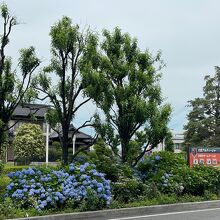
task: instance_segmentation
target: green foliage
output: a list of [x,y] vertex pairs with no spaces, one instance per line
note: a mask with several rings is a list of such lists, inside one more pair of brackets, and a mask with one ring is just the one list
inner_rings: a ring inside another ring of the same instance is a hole
[[219,145],[220,139],[220,80],[220,68],[215,66],[215,74],[213,77],[208,74],[205,78],[205,85],[203,88],[203,98],[197,98],[193,100],[189,101],[189,105],[192,109],[188,115],[188,122],[185,128],[186,132],[185,133],[185,144],[193,146],[201,146],[214,147]]
[[1,176],[0,174],[0,205],[2,201],[3,203],[2,199],[3,201],[4,195],[6,192],[6,188],[10,181],[10,180],[7,176],[2,174]]
[[9,128],[8,127],[8,123],[13,113],[15,108],[21,103],[28,100],[32,100],[34,94],[29,91],[31,89],[30,84],[33,72],[39,66],[40,62],[36,55],[35,50],[33,47],[22,49],[20,51],[20,56],[18,60],[18,65],[21,74],[17,74],[17,70],[12,69],[12,61],[10,57],[5,54],[13,28],[17,23],[16,18],[10,14],[7,5],[3,3],[0,7],[3,26],[3,33],[1,33],[0,44],[1,51],[0,68],[0,121],[0,158],[3,158],[3,152],[4,154],[3,145],[6,140],[7,142],[7,137],[6,132]]
[[29,166],[17,166],[9,165],[5,165],[4,169],[3,170],[3,174],[7,175],[8,173],[13,172],[19,171],[23,169],[27,169]]
[[[48,98],[53,107],[47,114],[47,119],[50,124],[56,131],[59,126],[58,130],[61,136],[61,143],[63,154],[62,158],[64,163],[67,165],[68,161],[68,148],[69,140],[68,133],[71,123],[81,106],[88,102],[91,98],[86,97],[83,90],[87,85],[84,84],[81,79],[81,67],[83,64],[82,60],[85,55],[89,49],[94,42],[93,42],[96,38],[96,34],[91,32],[89,29],[82,31],[78,25],[73,25],[71,19],[68,17],[64,17],[52,26],[50,31],[51,43],[51,60],[49,65],[43,68],[43,70],[34,80],[32,84],[37,91],[45,94],[45,99]],[[93,67],[88,67],[86,72],[90,72]],[[58,79],[56,84],[52,79],[54,77]],[[87,62],[94,57],[91,56],[87,58]],[[82,127],[86,125],[85,122]]]
[[209,166],[205,166],[199,165],[201,166],[196,166],[192,169],[191,170],[184,173],[180,173],[179,177],[183,176],[182,177],[185,183],[184,185],[185,189],[185,192],[188,193],[195,195],[203,195],[208,192],[219,194],[220,192],[220,170],[214,167]]
[[115,200],[125,203],[137,200],[140,197],[144,195],[145,189],[146,186],[140,181],[139,181],[135,178],[128,178],[122,177],[118,182],[112,183],[113,195]]
[[214,167],[204,166],[200,166],[194,167],[190,169],[184,160],[182,155],[176,154],[169,152],[164,151],[153,155],[140,162],[137,167],[140,172],[140,176],[145,183],[154,183],[159,191],[166,194],[170,194],[174,193],[179,195],[182,194],[187,194],[203,196],[207,192],[217,194],[219,193],[220,179],[220,170]]
[[33,124],[22,124],[19,128],[17,132],[14,140],[13,143],[15,155],[16,160],[24,161],[27,164],[34,160],[40,159],[44,157],[45,153],[45,144],[43,138],[43,132],[40,126],[41,125]]
[[143,173],[144,177],[144,181],[149,179],[153,177],[156,173],[161,172],[161,173],[165,172],[170,173],[168,172],[172,172],[180,167],[187,167],[186,161],[184,160],[185,159],[178,154],[166,151],[163,151],[154,153],[150,156],[145,156],[145,158],[141,161],[138,163],[137,168],[139,171]]
[[169,131],[166,136],[165,139],[165,150],[167,151],[174,152],[174,144],[172,140],[172,132]]
[[90,189],[88,189],[87,192],[87,196],[86,200],[82,201],[82,203],[80,205],[80,211],[90,211],[99,210],[106,206],[105,205],[102,200],[101,201],[95,192],[94,194],[94,191]]
[[14,216],[18,216],[20,215],[19,211],[22,212],[20,209],[18,212],[18,207],[19,209],[18,204],[16,207],[15,204],[12,203],[11,198],[10,200],[9,198],[5,200],[4,203],[0,203],[0,219],[13,218]]
[[2,173],[4,168],[4,164],[2,160],[0,160],[0,176]]
[[123,178],[133,178],[134,173],[132,167],[125,163],[120,163],[119,159],[114,154],[111,148],[105,145],[105,143],[101,140],[99,140],[93,147],[93,151],[86,153],[88,154],[81,155],[81,159],[84,158],[83,162],[86,160],[96,165],[97,170],[101,172],[105,173],[107,179],[111,180],[112,182],[116,182]]
[[[143,143],[138,143],[138,146],[130,143],[132,139],[136,137],[138,132],[141,127],[145,127],[144,132],[144,143],[147,147],[150,143],[154,147],[165,137],[167,130],[167,123],[169,119],[171,109],[169,105],[162,105],[162,98],[159,84],[160,74],[156,66],[163,65],[159,53],[154,57],[147,51],[142,52],[138,47],[136,39],[132,39],[129,34],[123,34],[118,27],[112,33],[106,30],[103,31],[103,41],[100,45],[100,53],[94,54],[92,49],[87,52],[83,67],[83,84],[90,85],[84,89],[88,95],[93,98],[96,103],[102,110],[105,116],[105,121],[102,121],[97,114],[95,120],[96,130],[105,142],[112,148],[113,151],[117,156],[119,145],[122,149],[121,158],[123,163],[129,161],[135,163],[143,156]],[[96,67],[96,71],[87,71],[90,66]],[[132,157],[134,150],[136,158]],[[86,59],[93,56],[93,59],[88,60]],[[100,91],[98,94],[97,89]]]
[[104,142],[100,140],[99,142],[95,144],[93,148],[94,148],[93,151],[89,152],[87,156],[87,159],[96,165],[97,170],[106,174],[106,178],[109,179],[114,182],[118,180],[120,174],[120,170],[117,164],[117,161],[113,154],[112,150],[104,144]]

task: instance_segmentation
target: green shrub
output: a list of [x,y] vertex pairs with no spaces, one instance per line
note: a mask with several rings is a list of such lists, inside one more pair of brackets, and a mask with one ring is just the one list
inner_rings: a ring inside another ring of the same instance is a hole
[[172,152],[164,151],[160,152],[154,153],[150,156],[146,156],[143,160],[138,163],[137,168],[138,171],[141,178],[144,182],[148,182],[149,180],[160,181],[164,173],[165,174],[171,174],[177,170],[181,167],[187,168],[188,167],[183,157],[179,155]]
[[183,194],[189,194],[199,196],[203,196],[207,190],[211,194],[219,194],[220,190],[220,170],[216,168],[208,166],[197,166],[190,169],[186,162],[184,158],[184,154],[176,154],[169,152],[163,152],[155,153],[149,157],[147,157],[142,161],[138,164],[137,169],[142,180],[146,183],[155,183],[157,188],[161,193],[166,194],[173,194],[173,193],[178,195]]
[[3,173],[4,165],[3,161],[1,159],[0,161],[0,175]]
[[185,190],[184,188],[185,193],[187,193],[195,195],[204,195],[207,191],[211,193],[220,194],[220,170],[214,167],[209,166],[205,166],[199,165],[200,166],[196,166],[191,169],[186,173],[181,172],[180,175],[181,175],[183,180],[184,180],[184,184]]
[[17,132],[13,142],[14,150],[16,161],[20,161],[24,163],[24,164],[28,164],[32,161],[36,160],[41,159],[45,156],[45,146],[43,138],[43,132],[40,126],[41,125],[33,124],[22,124],[19,128]]
[[0,178],[0,202],[1,204],[1,199],[3,199],[3,197],[6,192],[6,188],[10,181],[10,179],[5,175],[1,175]]
[[8,198],[3,202],[5,203],[1,203],[0,201],[0,219],[13,218],[16,214],[18,211],[18,207],[16,207],[14,203],[13,204],[10,198]]
[[95,145],[94,146],[94,150],[86,154],[88,155],[83,154],[85,155],[83,156],[88,158],[86,159],[97,166],[96,167],[97,170],[106,174],[106,178],[114,182],[118,181],[121,171],[118,165],[117,164],[117,160],[114,156],[112,150],[106,146],[105,145],[102,141],[100,141]]
[[28,168],[30,166],[17,166],[9,165],[5,165],[4,169],[3,170],[3,174],[9,174],[10,172],[14,172],[24,169]]
[[80,207],[80,211],[93,211],[103,209],[101,208],[105,207],[105,205],[103,201],[101,200],[100,199],[96,193],[93,193],[95,192],[91,189],[88,189],[87,192],[87,198],[83,201],[81,203],[79,209]]
[[117,182],[113,183],[112,182],[113,195],[114,199],[118,201],[128,203],[126,202],[134,201],[139,198],[145,194],[145,190],[146,186],[140,181],[134,178],[133,179],[129,178],[124,178]]

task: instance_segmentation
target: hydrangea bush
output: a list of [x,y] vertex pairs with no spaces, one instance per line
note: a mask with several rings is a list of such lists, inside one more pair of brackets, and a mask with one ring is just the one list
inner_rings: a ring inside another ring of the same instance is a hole
[[[180,178],[179,172],[180,174],[184,168],[188,169],[187,165],[184,159],[182,158],[178,155],[171,152],[164,151],[164,152],[155,153],[150,156],[143,158],[143,160],[138,164],[138,168],[139,174],[141,178],[145,183],[154,182],[159,191],[166,194],[173,193],[178,194],[182,194],[184,190],[184,183],[183,178]],[[181,167],[181,172],[180,170]]]
[[22,171],[12,172],[8,175],[11,179],[10,183],[7,187],[6,197],[9,197],[13,199],[13,201],[19,201],[23,207],[34,207],[39,210],[42,210],[46,208],[58,207],[62,207],[70,204],[74,207],[79,206],[82,202],[86,202],[91,194],[99,200],[100,204],[105,205],[109,205],[111,200],[111,194],[110,181],[105,179],[105,175],[99,172],[95,169],[95,165],[87,163],[81,165],[71,164],[64,169],[59,170],[55,170],[50,168],[33,168],[23,169]]
[[146,184],[150,183],[154,183],[157,188],[161,193],[168,194],[189,194],[199,196],[203,196],[206,191],[216,194],[220,192],[220,170],[214,167],[205,166],[201,166],[194,167],[190,169],[184,159],[181,155],[170,152],[161,152],[155,153],[150,156],[146,157],[141,161],[139,163],[137,168],[140,177]]

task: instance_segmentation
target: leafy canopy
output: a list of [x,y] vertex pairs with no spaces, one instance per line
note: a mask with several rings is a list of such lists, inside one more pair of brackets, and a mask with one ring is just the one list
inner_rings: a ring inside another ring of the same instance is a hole
[[188,115],[188,122],[185,127],[186,132],[185,133],[185,141],[187,145],[202,146],[214,147],[219,146],[220,140],[220,68],[215,66],[215,74],[213,77],[209,75],[205,76],[205,85],[203,88],[203,98],[196,98],[193,100],[189,101],[189,105],[192,109]]
[[[123,162],[130,160],[131,140],[135,138],[138,142],[138,154],[133,154],[132,162],[137,161],[144,155],[146,148],[142,149],[144,142],[148,147],[151,143],[155,147],[164,137],[167,130],[166,126],[170,115],[170,105],[162,105],[162,98],[159,84],[160,74],[158,71],[163,65],[160,58],[160,52],[154,57],[147,51],[141,51],[138,47],[136,39],[132,39],[129,34],[123,34],[118,27],[112,33],[106,30],[103,31],[103,41],[100,45],[99,49],[95,50],[97,53],[92,52],[99,46],[94,44],[85,57],[83,69],[83,82],[89,86],[86,89],[87,94],[92,97],[97,105],[103,112],[105,117],[104,122],[99,114],[96,115],[96,130],[109,146],[111,146],[115,154],[119,155],[118,151],[120,145],[122,151],[121,158]],[[88,61],[87,58],[93,55],[93,59]]]
[[[38,74],[33,82],[33,86],[39,93],[42,92],[46,96],[41,100],[50,100],[52,107],[47,115],[47,119],[52,127],[58,134],[60,138],[63,152],[63,160],[67,165],[68,159],[68,146],[71,138],[68,137],[70,125],[78,112],[82,106],[91,100],[91,98],[84,95],[83,89],[88,85],[83,84],[81,78],[81,70],[83,63],[81,60],[83,60],[86,52],[97,39],[95,34],[88,29],[82,31],[78,25],[73,25],[71,19],[67,17],[64,17],[52,26],[50,31],[51,43],[51,60],[49,65],[43,68],[40,74]],[[88,125],[89,119],[80,126],[83,127]],[[94,56],[91,56],[86,58],[88,62]]]

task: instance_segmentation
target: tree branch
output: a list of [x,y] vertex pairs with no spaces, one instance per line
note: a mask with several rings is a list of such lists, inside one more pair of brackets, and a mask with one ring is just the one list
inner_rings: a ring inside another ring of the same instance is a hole
[[151,148],[147,150],[147,149],[149,145],[150,141],[148,141],[148,142],[144,148],[144,149],[140,155],[136,158],[134,163],[132,165],[134,168],[136,166],[139,160],[143,157],[145,153],[151,150],[152,150],[152,146],[150,146]]
[[90,98],[87,99],[79,104],[73,111],[73,114],[75,114],[80,107],[92,99]]

